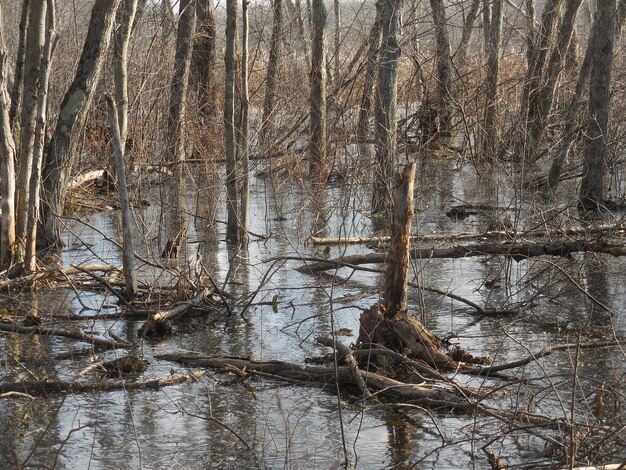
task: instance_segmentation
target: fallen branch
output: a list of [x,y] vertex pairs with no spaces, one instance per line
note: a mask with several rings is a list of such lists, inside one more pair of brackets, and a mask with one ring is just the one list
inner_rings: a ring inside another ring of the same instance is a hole
[[[572,242],[561,242],[546,244],[514,244],[510,243],[498,244],[483,244],[453,247],[449,248],[415,248],[410,250],[411,259],[460,258],[482,256],[508,256],[517,261],[531,257],[544,256],[550,256],[569,257],[572,253],[581,252],[592,252],[609,254],[615,256],[626,256],[626,247],[622,244],[611,244],[600,241],[577,240]],[[388,253],[370,253],[345,256],[329,260],[313,257],[281,257],[280,259],[305,261],[310,263],[296,268],[301,272],[317,272],[332,269],[337,269],[365,264],[381,264],[386,262]]]
[[[204,371],[196,371],[186,375],[173,375],[165,379],[159,379],[142,382],[120,380],[114,381],[69,382],[59,381],[26,381],[11,383],[4,383],[0,384],[0,398],[12,398],[14,395],[4,395],[18,393],[33,396],[47,396],[52,394],[65,393],[87,393],[96,391],[101,392],[120,390],[127,390],[150,389],[158,390],[163,387],[182,383],[190,381],[196,381],[206,374]],[[17,397],[24,397],[24,395],[15,395]]]
[[93,346],[108,349],[124,349],[133,347],[135,345],[127,341],[114,340],[110,340],[89,335],[79,329],[76,331],[68,331],[44,327],[40,325],[32,326],[26,326],[14,323],[0,323],[0,331],[15,333],[33,335],[31,334],[50,336],[59,336],[74,339],[92,344]]
[[64,280],[68,276],[86,272],[110,272],[120,270],[116,267],[111,265],[85,265],[83,266],[72,266],[67,268],[42,271],[11,279],[5,279],[0,282],[0,291],[13,288],[29,286],[44,281],[53,281]]

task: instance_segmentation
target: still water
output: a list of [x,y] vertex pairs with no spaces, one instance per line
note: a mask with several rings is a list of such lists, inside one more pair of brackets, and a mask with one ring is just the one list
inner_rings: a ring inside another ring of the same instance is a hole
[[[368,404],[349,394],[338,399],[333,386],[293,385],[266,380],[243,380],[211,372],[198,382],[152,390],[80,394],[33,399],[0,399],[0,468],[135,469],[271,468],[328,469],[343,461],[344,442],[351,464],[358,468],[489,468],[486,451],[495,453],[506,468],[532,468],[555,465],[546,437],[561,434],[530,426],[512,430],[506,423],[487,417]],[[314,337],[347,327],[354,334],[343,339],[347,345],[356,340],[360,311],[379,300],[380,275],[343,269],[333,278],[314,278],[294,270],[302,262],[271,261],[280,256],[335,256],[373,251],[360,245],[332,247],[329,255],[307,241],[310,236],[371,236],[377,228],[369,217],[368,182],[334,185],[319,191],[305,184],[258,178],[252,181],[250,231],[270,238],[252,237],[247,253],[230,251],[226,245],[223,206],[220,181],[194,170],[187,187],[189,231],[188,264],[194,266],[198,258],[220,286],[240,300],[231,315],[222,310],[174,321],[174,334],[162,342],[143,342],[137,352],[149,361],[149,369],[135,380],[143,381],[187,372],[174,364],[153,359],[155,355],[172,352],[191,352],[303,363],[305,358],[329,352],[315,343]],[[451,260],[423,260],[413,264],[413,274],[420,285],[447,290],[482,306],[516,308],[519,314],[479,318],[472,308],[448,298],[411,288],[410,305],[433,331],[479,356],[488,355],[497,363],[512,361],[551,344],[625,337],[626,273],[623,260],[595,254],[576,254],[570,259],[532,259],[518,263],[500,258],[474,258]],[[418,169],[414,231],[418,234],[450,232],[481,232],[505,220],[521,229],[556,227],[580,223],[575,208],[525,197],[514,174],[491,174],[479,177],[466,165],[441,160]],[[509,410],[521,409],[553,417],[570,417],[573,389],[576,418],[589,419],[590,401],[604,383],[624,394],[625,355],[619,347],[580,350],[577,362],[572,351],[558,352],[508,374],[519,381],[491,397],[487,404]],[[34,379],[73,380],[92,362],[114,359],[125,352],[92,352],[88,346],[60,337],[1,335],[2,381]],[[98,232],[119,240],[119,213],[107,211],[82,217],[83,222],[67,220],[63,263],[120,263],[121,251]],[[34,294],[19,294],[19,305],[7,299],[5,305],[25,311],[37,307],[45,321],[50,314],[69,313],[89,315],[115,313],[115,298],[105,294],[65,289],[51,292],[41,288]],[[152,203],[137,212],[136,252],[157,260],[166,234],[159,232],[170,211],[164,187],[150,187],[139,195]],[[142,322],[105,319],[82,322],[84,330],[102,334],[109,331],[133,341]],[[455,221],[444,215],[450,206],[463,203],[488,204],[495,208]],[[140,279],[155,286],[170,283],[173,276],[143,265]],[[508,382],[496,379],[456,377],[472,387],[500,387]],[[570,198],[574,187],[565,185],[561,195]],[[572,370],[576,362],[579,380],[574,383]],[[97,375],[88,374],[80,380],[99,380]]]

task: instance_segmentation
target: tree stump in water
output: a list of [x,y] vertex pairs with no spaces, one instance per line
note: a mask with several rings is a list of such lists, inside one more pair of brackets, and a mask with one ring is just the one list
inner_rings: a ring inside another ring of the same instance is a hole
[[[422,360],[435,368],[449,369],[454,367],[454,361],[441,351],[442,345],[440,340],[428,332],[424,325],[408,313],[407,307],[408,289],[408,277],[410,258],[409,246],[413,213],[413,194],[416,164],[411,162],[399,176],[394,192],[391,247],[389,252],[383,286],[383,300],[361,314],[359,335],[357,345],[379,344],[399,353],[406,354],[412,358]],[[374,362],[381,366],[385,365],[383,358],[369,357],[370,362]]]

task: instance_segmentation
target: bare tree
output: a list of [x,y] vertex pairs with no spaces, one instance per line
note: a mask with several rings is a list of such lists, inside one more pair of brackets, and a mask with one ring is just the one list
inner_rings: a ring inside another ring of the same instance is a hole
[[283,32],[283,0],[272,0],[273,23],[266,79],[266,85],[261,128],[259,135],[259,140],[263,150],[266,151],[270,150],[272,146],[274,125],[273,121],[275,112],[276,102],[276,91],[277,79],[280,69],[282,36]]
[[400,55],[400,39],[402,32],[401,14],[403,6],[403,0],[382,0],[381,20],[382,24],[382,41],[380,53],[380,62],[378,74],[375,108],[375,143],[377,164],[372,201],[372,209],[373,213],[388,212],[391,203],[390,199],[389,186],[394,173],[396,154],[396,127],[397,76],[398,62]]
[[382,35],[382,28],[381,17],[383,0],[377,0],[376,5],[376,14],[374,24],[372,25],[368,39],[368,49],[365,68],[362,95],[360,104],[358,125],[357,128],[357,134],[359,142],[364,142],[369,138],[370,124],[370,117],[373,101],[373,94]]
[[235,128],[235,109],[236,63],[237,8],[237,0],[227,0],[226,7],[226,35],[225,64],[224,131],[226,158],[226,187],[227,197],[226,201],[227,207],[227,240],[233,243],[239,242],[238,217],[237,176],[237,154]]
[[481,4],[481,0],[472,0],[470,8],[464,22],[461,39],[455,55],[455,59],[460,69],[463,68],[467,60],[467,50],[470,43],[476,20],[478,16]]
[[241,121],[239,134],[240,138],[239,148],[241,156],[241,188],[240,215],[241,237],[243,243],[247,242],[248,238],[248,221],[250,173],[249,148],[249,86],[248,82],[249,66],[249,52],[248,48],[249,36],[249,17],[248,12],[249,0],[242,0],[242,33],[241,56],[241,94],[240,98],[241,102]]
[[44,244],[62,246],[60,218],[62,214],[65,202],[68,179],[75,159],[79,136],[85,124],[87,111],[92,100],[109,44],[117,7],[121,0],[96,0],[91,12],[90,22],[81,57],[73,80],[62,102],[55,131],[48,148],[48,152],[43,171],[43,183],[42,212],[43,230],[38,234]]
[[29,193],[26,235],[26,243],[24,265],[26,271],[34,271],[36,267],[36,250],[37,230],[40,206],[41,180],[41,175],[47,124],[47,111],[51,62],[57,35],[55,31],[56,25],[56,9],[55,0],[47,0],[47,28],[43,54],[39,71],[39,95],[34,139],[33,166],[28,189]]
[[482,157],[488,160],[493,160],[496,156],[496,133],[498,77],[500,50],[500,43],[502,16],[502,0],[494,0],[489,4],[485,4],[484,8],[491,14],[488,14],[489,22],[483,26],[488,29],[488,46],[487,67],[484,126],[482,144]]
[[191,79],[193,83],[193,88],[197,91],[199,111],[201,115],[206,119],[215,116],[216,100],[215,87],[216,47],[215,43],[216,35],[216,29],[215,8],[213,0],[197,0],[196,4],[197,18],[197,28],[196,37],[194,41],[191,68]]
[[2,5],[0,2],[0,176],[1,206],[2,210],[0,224],[0,266],[7,266],[11,261],[13,248],[15,241],[15,171],[14,164],[16,153],[15,145],[11,130],[9,114],[10,110],[10,99],[7,89],[9,68],[4,36],[2,12]]
[[28,188],[32,170],[35,122],[39,89],[38,84],[39,70],[44,43],[44,33],[46,17],[46,4],[43,0],[32,4],[30,9],[25,58],[25,71],[23,88],[23,101],[20,116],[20,140],[18,149],[19,165],[19,180],[16,194],[17,198],[16,211],[17,218],[16,231],[15,256],[17,261],[23,261],[26,232],[26,221],[29,193]]
[[310,79],[310,123],[309,152],[311,160],[311,171],[323,177],[326,172],[327,160],[326,97],[326,59],[325,30],[327,18],[327,11],[323,0],[312,0],[311,13],[313,27],[311,32],[312,56]]
[[443,0],[430,0],[435,30],[435,34],[437,57],[437,103],[439,118],[439,131],[445,135],[449,133],[451,127],[452,103],[451,92],[452,94],[452,70],[451,49],[446,18],[445,8]]
[[603,176],[605,163],[610,97],[610,82],[615,30],[616,0],[606,0],[597,4],[592,58],[591,62],[589,104],[589,115],[586,128],[586,140],[585,157],[583,163],[583,176],[581,184],[579,205],[586,209],[596,209],[603,204]]

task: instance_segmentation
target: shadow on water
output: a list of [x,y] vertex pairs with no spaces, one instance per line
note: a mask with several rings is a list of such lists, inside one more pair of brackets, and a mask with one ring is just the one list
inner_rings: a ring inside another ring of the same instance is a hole
[[[34,399],[0,399],[0,453],[9,468],[21,464],[63,468],[330,468],[344,455],[335,389],[237,378],[213,372],[198,382],[154,390],[109,392]],[[365,185],[348,184],[319,190],[302,184],[254,179],[250,199],[250,231],[270,238],[252,237],[247,250],[226,247],[220,186],[213,177],[204,177],[200,172],[188,181],[186,205],[188,244],[183,262],[160,260],[171,269],[193,266],[199,260],[218,286],[241,301],[235,311],[217,316],[196,316],[176,321],[172,338],[158,343],[144,342],[140,351],[151,362],[141,380],[166,377],[180,371],[176,365],[152,359],[155,354],[184,351],[303,363],[305,358],[328,352],[314,343],[314,337],[344,328],[353,332],[344,342],[356,341],[360,311],[377,301],[381,278],[375,273],[339,271],[337,277],[308,277],[294,270],[300,262],[266,261],[285,255],[332,257],[373,251],[358,245],[322,248],[305,243],[310,236],[369,236],[378,229],[368,217],[369,194]],[[481,318],[464,304],[417,289],[410,290],[411,307],[422,314],[435,334],[451,337],[476,355],[489,355],[497,363],[510,361],[549,344],[586,339],[608,338],[625,334],[626,271],[621,260],[586,253],[567,259],[534,259],[517,262],[503,259],[418,260],[412,269],[419,284],[447,290],[484,306],[518,305],[521,312],[516,316]],[[498,435],[499,423],[479,417],[366,406],[356,397],[344,396],[340,403],[350,457],[361,468],[486,468],[486,456],[475,446],[493,439],[503,462],[510,466],[528,461],[551,462],[544,454],[545,441],[527,434]],[[424,166],[416,187],[415,233],[484,231],[498,218],[507,217],[520,228],[530,228],[549,210],[535,202],[521,201],[505,175],[483,179],[456,162],[441,161]],[[560,352],[515,372],[525,380],[514,395],[502,398],[508,405],[560,417],[568,412],[559,405],[574,394],[582,400],[624,373],[624,356],[613,348],[580,351],[575,363],[572,352]],[[72,380],[93,361],[116,357],[116,352],[97,353],[71,340],[55,337],[3,335],[0,339],[3,381],[34,378]],[[101,213],[66,222],[64,264],[120,263],[121,251],[99,233],[120,240],[120,220],[116,212]],[[69,290],[23,292],[7,306],[38,310],[43,318],[54,313],[116,312],[115,299],[106,294]],[[166,236],[160,231],[167,217],[180,216],[161,187],[149,189],[150,206],[137,212],[136,249],[144,257],[158,259]],[[107,319],[86,321],[82,328],[100,333],[108,331],[135,341],[140,322]],[[500,209],[455,220],[444,215],[451,205],[493,203]],[[172,282],[173,276],[143,265],[140,271],[141,281],[156,285]],[[486,379],[466,379],[471,386],[488,387],[499,382]],[[571,371],[576,366],[580,381],[573,385]],[[555,376],[552,386],[546,387],[546,376]],[[567,208],[557,213],[560,220],[566,217]]]

